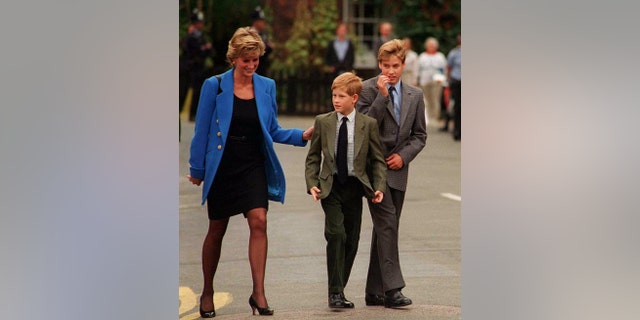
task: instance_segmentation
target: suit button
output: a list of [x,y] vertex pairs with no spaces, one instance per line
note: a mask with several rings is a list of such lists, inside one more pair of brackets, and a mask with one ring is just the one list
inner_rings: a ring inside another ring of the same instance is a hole
[[221,132],[217,132],[217,136],[220,137],[221,136]]
[[222,146],[220,145],[218,145],[217,149],[220,150],[222,149]]
[[216,119],[216,123],[219,123],[219,119]]

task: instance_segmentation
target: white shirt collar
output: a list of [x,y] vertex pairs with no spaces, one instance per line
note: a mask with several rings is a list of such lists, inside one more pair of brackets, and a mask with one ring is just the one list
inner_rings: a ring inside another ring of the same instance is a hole
[[[348,120],[348,122],[353,122],[355,119],[356,110],[354,108],[350,114],[346,116]],[[336,112],[338,116],[338,121],[342,121],[342,118],[345,117],[342,113]]]
[[[396,92],[400,93],[401,91],[401,80],[400,80],[394,85],[393,86],[396,90]],[[389,89],[392,85],[387,84],[387,89]]]

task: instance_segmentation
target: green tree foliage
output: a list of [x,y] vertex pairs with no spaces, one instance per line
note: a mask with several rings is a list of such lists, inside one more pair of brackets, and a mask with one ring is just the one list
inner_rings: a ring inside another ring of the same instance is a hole
[[[214,73],[219,73],[227,69],[226,55],[228,42],[237,28],[242,27],[251,26],[251,21],[250,16],[256,6],[260,5],[264,8],[264,1],[256,0],[236,0],[232,1],[206,0],[179,0],[179,35],[181,40],[187,34],[187,30],[189,23],[189,18],[193,9],[197,8],[204,13],[205,25],[203,32],[206,39],[212,43],[213,47],[213,51],[210,64],[215,69]],[[267,14],[267,22],[269,17]]]
[[309,8],[309,2],[305,0],[300,0],[296,6],[296,18],[293,25],[290,38],[284,43],[285,53],[285,57],[282,62],[277,58],[273,63],[271,69],[276,72],[281,72],[287,75],[291,75],[295,74],[300,77],[303,77],[325,71],[324,58],[325,48],[329,40],[334,37],[338,19],[338,8],[335,0],[316,0],[311,8]]
[[425,1],[409,0],[388,2],[384,4],[386,12],[390,12],[393,18],[394,32],[398,37],[411,37],[414,51],[420,52],[424,50],[424,42],[427,37],[435,37],[440,43],[439,50],[445,54],[455,47],[455,36],[461,32],[461,4],[460,0],[427,0]]

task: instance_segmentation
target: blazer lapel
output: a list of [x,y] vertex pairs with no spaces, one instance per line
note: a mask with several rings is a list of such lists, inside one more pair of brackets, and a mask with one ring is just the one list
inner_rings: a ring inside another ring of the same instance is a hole
[[407,87],[402,84],[402,100],[403,102],[401,108],[401,112],[400,119],[401,117],[400,125],[404,124],[409,113],[409,112],[410,111],[406,109],[412,108],[414,104],[412,99],[415,97],[409,92],[409,91]]
[[364,119],[363,119],[361,114],[357,113],[356,113],[355,117],[354,136],[354,166],[355,164],[355,160],[357,157],[360,151],[361,147],[363,143],[365,126]]
[[323,122],[323,128],[325,135],[327,139],[327,143],[328,153],[332,159],[335,159],[336,139],[336,135],[337,115],[335,111]]
[[217,121],[219,120],[219,124],[221,132],[228,133],[230,125],[233,109],[233,90],[234,86],[233,75],[233,68],[226,72],[221,75],[221,79],[220,88],[223,91],[216,97]]
[[260,78],[255,74],[253,76],[254,93],[260,122],[264,130],[263,131],[267,132],[266,128],[268,128],[266,122],[268,118],[271,111],[270,105],[271,103],[271,97],[267,94],[266,90],[267,84]]

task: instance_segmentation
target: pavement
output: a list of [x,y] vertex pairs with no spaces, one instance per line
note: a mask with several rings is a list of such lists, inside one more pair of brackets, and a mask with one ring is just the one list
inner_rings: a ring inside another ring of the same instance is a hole
[[[438,132],[436,123],[429,123],[427,145],[410,165],[409,183],[401,219],[399,240],[400,260],[406,285],[402,292],[413,300],[413,305],[399,309],[365,306],[364,289],[367,271],[372,225],[367,206],[363,206],[362,228],[358,254],[344,295],[355,304],[355,309],[337,310],[327,308],[327,286],[325,256],[325,243],[323,232],[324,216],[319,202],[314,202],[305,190],[304,165],[307,148],[276,144],[275,148],[285,172],[287,187],[285,204],[270,202],[268,216],[269,247],[265,285],[269,306],[275,310],[274,319],[427,319],[440,320],[461,319],[461,243],[460,239],[461,143],[453,141],[451,134]],[[179,190],[180,255],[179,260],[179,315],[181,320],[199,319],[198,298],[202,289],[201,248],[208,224],[205,206],[200,206],[201,188],[190,184],[187,179],[190,140],[193,133],[193,124],[183,117],[180,147]],[[216,312],[219,319],[251,319],[251,310],[247,302],[252,289],[251,277],[247,255],[249,231],[246,221],[241,214],[231,218],[223,243],[222,254],[214,283]],[[307,128],[313,124],[313,117],[279,115],[279,123],[284,128]]]

